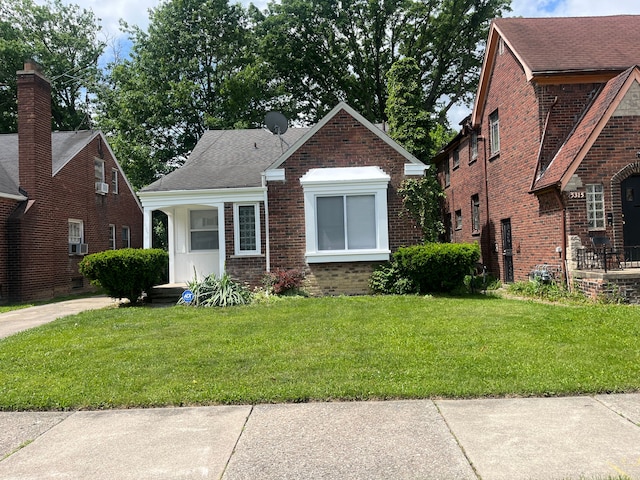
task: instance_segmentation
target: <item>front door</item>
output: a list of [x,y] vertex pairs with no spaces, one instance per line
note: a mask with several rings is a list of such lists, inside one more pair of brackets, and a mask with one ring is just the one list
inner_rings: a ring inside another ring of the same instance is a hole
[[513,255],[511,226],[510,219],[505,219],[501,221],[502,229],[502,244],[503,254],[504,276],[504,283],[510,283],[514,281]]
[[628,178],[621,183],[622,210],[623,214],[623,225],[624,247],[637,247],[639,248],[626,249],[627,253],[627,260],[640,260],[640,175],[636,175]]

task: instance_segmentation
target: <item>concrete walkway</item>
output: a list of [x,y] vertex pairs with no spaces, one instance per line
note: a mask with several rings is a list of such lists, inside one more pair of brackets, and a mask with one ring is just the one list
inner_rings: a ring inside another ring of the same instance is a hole
[[0,339],[18,332],[41,325],[62,317],[79,313],[86,310],[103,308],[113,306],[117,306],[119,302],[111,298],[104,296],[93,296],[37,306],[15,310],[0,314]]
[[[640,480],[640,393],[576,397],[321,403],[65,412],[0,412],[0,479],[261,479],[335,479],[534,480],[569,479],[592,480],[623,476]],[[30,308],[0,315],[0,337],[82,310],[115,304],[105,296]]]
[[640,393],[589,397],[470,400],[435,400],[299,404],[65,412],[0,412],[0,459],[0,479],[263,479],[384,479],[485,480],[584,479],[595,480],[621,475],[640,480]]

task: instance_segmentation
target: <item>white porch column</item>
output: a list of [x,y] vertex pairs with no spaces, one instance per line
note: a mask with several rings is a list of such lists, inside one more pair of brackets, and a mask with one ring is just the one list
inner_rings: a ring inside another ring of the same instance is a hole
[[152,233],[153,229],[152,222],[152,214],[153,210],[144,207],[143,216],[143,248],[147,249],[152,248]]
[[168,222],[168,233],[167,231],[168,239],[169,267],[169,283],[176,283],[175,266],[176,241],[175,232],[174,214],[173,210],[167,210],[169,209],[163,211],[167,214]]

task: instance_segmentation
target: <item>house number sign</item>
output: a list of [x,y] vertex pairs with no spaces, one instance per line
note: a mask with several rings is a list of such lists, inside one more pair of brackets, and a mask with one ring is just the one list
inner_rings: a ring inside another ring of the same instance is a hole
[[585,197],[585,192],[583,191],[573,191],[569,192],[569,198],[572,199],[584,199]]

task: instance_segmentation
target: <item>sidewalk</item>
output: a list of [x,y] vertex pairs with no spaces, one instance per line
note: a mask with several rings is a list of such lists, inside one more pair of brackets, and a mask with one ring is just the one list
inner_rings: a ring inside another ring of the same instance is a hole
[[[576,397],[457,400],[422,400],[374,402],[348,402],[64,412],[0,412],[0,479],[211,479],[234,480],[330,479],[537,480],[565,479],[598,480],[626,477],[640,480],[640,393]],[[92,297],[0,314],[0,338],[82,310],[115,305],[108,297]]]
[[323,403],[67,412],[0,412],[0,459],[0,478],[5,479],[266,479],[399,479],[470,480],[601,479],[623,475],[640,480],[640,393],[588,397]]

